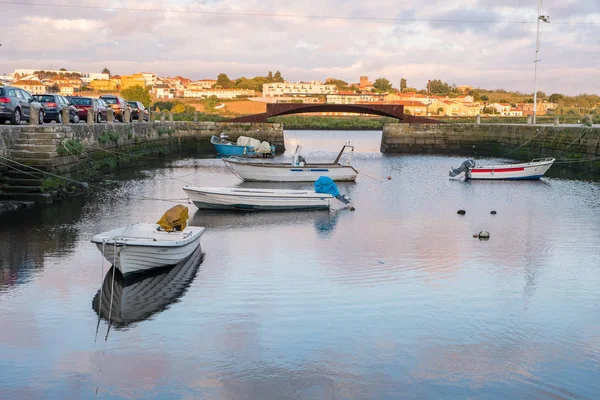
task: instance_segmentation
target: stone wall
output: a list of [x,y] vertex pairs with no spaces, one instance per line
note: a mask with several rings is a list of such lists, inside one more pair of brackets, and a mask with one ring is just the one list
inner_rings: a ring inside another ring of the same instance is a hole
[[599,160],[591,162],[569,164],[572,168],[600,172],[600,132],[599,128],[564,126],[507,125],[487,124],[483,125],[467,124],[442,124],[438,125],[420,124],[392,124],[384,125],[381,146],[381,152],[386,153],[423,154],[444,154],[463,155],[471,157],[484,156],[492,156],[505,157],[523,161],[543,157],[554,157],[558,160],[581,160],[595,158]]
[[285,151],[283,129],[280,124],[193,122],[153,122],[155,123],[107,124],[96,124],[34,125],[11,127],[0,127],[0,155],[25,165],[7,169],[0,164],[0,199],[45,202],[50,202],[57,197],[56,193],[67,188],[73,191],[77,189],[72,183],[50,176],[46,172],[63,176],[79,181],[85,181],[106,172],[125,166],[142,158],[157,159],[163,154],[172,152],[198,154],[207,154],[216,153],[210,142],[211,136],[226,133],[232,141],[243,135],[266,141],[275,146],[278,152]]

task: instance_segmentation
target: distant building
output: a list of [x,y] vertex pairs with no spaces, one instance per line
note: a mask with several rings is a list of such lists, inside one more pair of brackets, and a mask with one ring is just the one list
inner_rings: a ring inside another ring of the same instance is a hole
[[220,99],[233,99],[243,97],[255,97],[257,93],[253,90],[239,89],[185,89],[183,93],[183,97],[190,98],[208,98],[214,96]]
[[117,90],[117,82],[114,80],[110,79],[106,79],[104,80],[94,80],[89,83],[89,87],[96,91],[113,91],[113,92]]
[[143,72],[134,75],[140,75],[143,77],[145,84],[145,86],[152,86],[157,83],[158,78],[156,74],[152,73]]
[[357,104],[362,103],[383,102],[385,99],[385,94],[369,93],[358,93],[354,91],[338,91],[334,94],[328,94],[326,97],[326,102],[329,104]]
[[169,85],[163,84],[159,84],[161,85],[156,85],[152,88],[152,92],[157,99],[169,99],[174,98],[174,94],[172,93],[170,88]]
[[190,84],[190,86],[192,86],[196,88],[209,89],[210,89],[217,84],[216,80],[207,79],[203,79],[201,80],[195,81]]
[[360,77],[359,88],[362,90],[369,90],[373,88],[373,83],[369,81],[368,76],[362,76]]
[[312,81],[314,82],[300,82],[296,83],[286,82],[279,83],[281,82],[268,83],[263,85],[263,97],[297,96],[323,95],[334,94],[337,89],[335,85],[325,85],[320,82]]
[[[546,115],[550,111],[552,111],[556,109],[558,105],[556,103],[542,102],[538,102],[537,106],[536,115],[540,116],[541,115]],[[524,116],[528,116],[533,115],[533,111],[534,105],[533,103],[522,103],[519,108],[522,109]]]
[[502,116],[504,116],[508,114],[512,108],[511,104],[505,103],[493,103],[489,105],[489,106],[493,108],[496,112]]
[[59,91],[62,96],[72,96],[74,93],[74,87],[70,85],[63,85],[59,86]]
[[37,80],[19,80],[15,82],[12,85],[20,88],[25,90],[32,94],[44,94],[46,91],[45,85],[41,81]]
[[458,86],[457,88],[461,93],[465,93],[470,92],[473,88],[471,86],[465,85],[460,85],[462,86]]
[[109,79],[109,74],[88,72],[74,71],[48,70],[50,69],[39,68],[41,69],[14,69],[14,76],[22,76],[31,75],[38,71],[44,71],[53,73],[58,74],[78,74],[81,76],[81,80],[85,83],[89,83],[95,79]]
[[120,77],[121,82],[120,85],[120,90],[124,90],[130,87],[136,86],[140,86],[145,87],[146,85],[146,80],[142,74],[136,74],[132,75],[124,75]]

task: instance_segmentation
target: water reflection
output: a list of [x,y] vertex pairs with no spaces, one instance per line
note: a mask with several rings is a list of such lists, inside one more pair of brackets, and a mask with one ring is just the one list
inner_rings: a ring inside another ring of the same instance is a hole
[[147,273],[124,277],[118,269],[111,267],[105,277],[102,287],[93,298],[92,307],[100,317],[112,323],[118,328],[125,328],[133,324],[147,319],[154,315],[163,311],[173,303],[179,301],[193,280],[204,258],[204,254],[199,248],[186,260],[171,268],[159,269]]

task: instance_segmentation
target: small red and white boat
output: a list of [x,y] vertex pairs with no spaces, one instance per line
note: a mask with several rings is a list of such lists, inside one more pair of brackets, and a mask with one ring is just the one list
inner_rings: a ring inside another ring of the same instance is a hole
[[539,179],[545,174],[555,161],[555,158],[542,158],[538,159],[534,159],[528,163],[491,165],[478,165],[472,160],[467,160],[458,168],[451,170],[449,175],[453,178],[459,178],[464,174],[464,179],[479,180],[532,180]]

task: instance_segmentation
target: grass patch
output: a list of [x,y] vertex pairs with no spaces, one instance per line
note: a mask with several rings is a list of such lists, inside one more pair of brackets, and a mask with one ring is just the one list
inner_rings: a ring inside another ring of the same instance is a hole
[[57,149],[58,154],[63,155],[77,155],[81,154],[85,152],[85,147],[81,140],[73,139],[69,139],[69,140],[62,142],[60,146]]
[[42,182],[41,189],[42,193],[54,190],[64,185],[64,181],[61,179],[55,177],[52,177],[45,179]]

